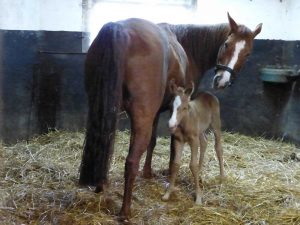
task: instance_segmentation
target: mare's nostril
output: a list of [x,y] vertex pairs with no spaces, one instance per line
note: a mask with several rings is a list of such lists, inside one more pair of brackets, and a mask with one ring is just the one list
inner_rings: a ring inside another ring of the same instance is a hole
[[214,89],[215,88],[219,87],[218,86],[219,81],[221,80],[221,76],[215,76],[213,82]]

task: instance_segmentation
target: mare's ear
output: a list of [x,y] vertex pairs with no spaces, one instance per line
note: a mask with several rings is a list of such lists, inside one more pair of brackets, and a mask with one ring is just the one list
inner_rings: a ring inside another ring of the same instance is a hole
[[237,32],[238,28],[238,25],[237,24],[233,19],[227,11],[227,13],[228,19],[231,30],[231,33],[233,33]]
[[261,23],[257,25],[255,29],[252,33],[253,33],[253,38],[254,38],[261,32],[262,28],[262,23]]
[[189,98],[190,98],[194,91],[194,83],[192,80],[190,84],[185,90],[185,94],[189,96]]
[[171,79],[169,83],[169,89],[171,94],[176,94],[177,92],[177,88],[178,88],[176,84],[174,79]]

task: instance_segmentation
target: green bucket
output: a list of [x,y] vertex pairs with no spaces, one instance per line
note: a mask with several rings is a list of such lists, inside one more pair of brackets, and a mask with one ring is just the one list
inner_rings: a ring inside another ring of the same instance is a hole
[[299,77],[300,74],[299,73],[295,68],[280,68],[273,66],[267,66],[261,69],[260,70],[260,79],[265,82],[280,83],[286,83],[294,80]]

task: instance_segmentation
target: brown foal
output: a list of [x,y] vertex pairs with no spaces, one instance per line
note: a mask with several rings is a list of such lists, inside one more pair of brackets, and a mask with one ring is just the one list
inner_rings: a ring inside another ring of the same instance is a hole
[[[166,192],[162,198],[164,200],[169,200],[171,194],[175,189],[175,181],[180,166],[180,162],[183,148],[185,143],[188,143],[191,149],[191,154],[190,169],[194,178],[196,195],[196,204],[201,204],[201,189],[199,185],[199,173],[203,165],[204,154],[207,146],[207,142],[205,132],[210,126],[215,136],[215,150],[218,158],[220,169],[220,176],[222,181],[224,177],[223,154],[221,143],[221,126],[219,100],[215,96],[207,92],[198,93],[195,99],[191,101],[190,98],[193,92],[194,86],[192,82],[192,87],[185,89],[181,87],[177,87],[175,83],[171,82],[170,86],[171,92],[173,92],[175,96],[172,115],[168,123],[170,129],[175,138],[175,158],[170,173],[170,184]],[[200,146],[200,150],[199,165],[197,159],[199,144]]]

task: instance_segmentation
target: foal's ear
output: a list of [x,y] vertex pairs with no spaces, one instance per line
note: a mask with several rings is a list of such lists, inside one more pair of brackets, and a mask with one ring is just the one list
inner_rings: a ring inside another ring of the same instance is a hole
[[228,19],[231,30],[231,33],[235,33],[238,29],[238,25],[237,24],[230,15],[228,11],[227,13]]
[[191,82],[189,86],[189,88],[188,86],[185,90],[185,94],[189,96],[189,98],[190,98],[194,91],[194,82]]
[[169,83],[169,89],[172,94],[176,94],[177,92],[177,88],[178,88],[176,84],[174,79],[171,79]]
[[260,25],[259,23],[253,32],[252,31],[253,35],[253,39],[254,38],[261,32],[262,28],[262,23],[260,23]]

